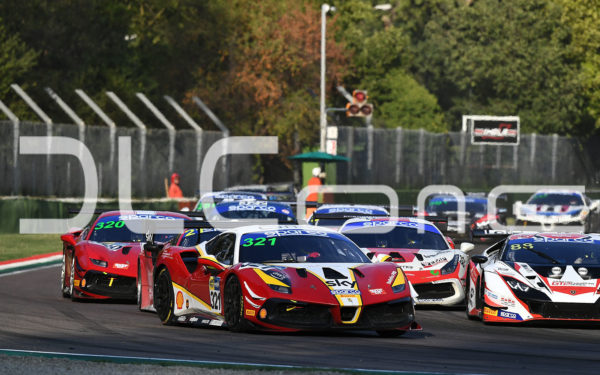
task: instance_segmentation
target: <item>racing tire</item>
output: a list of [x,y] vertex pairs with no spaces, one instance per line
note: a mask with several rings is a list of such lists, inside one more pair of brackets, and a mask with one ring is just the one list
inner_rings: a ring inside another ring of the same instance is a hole
[[405,334],[407,332],[404,330],[378,330],[376,331],[379,336],[385,338],[391,338],[398,337]]
[[229,329],[233,332],[244,332],[249,330],[250,326],[246,319],[243,316],[244,308],[242,288],[237,277],[233,276],[227,280],[224,292],[224,305],[223,307],[225,320]]
[[70,296],[70,286],[67,285],[66,272],[66,256],[64,252],[63,251],[62,261],[60,282],[61,284],[61,293],[63,298],[69,298]]
[[176,323],[176,320],[174,312],[174,296],[171,278],[167,268],[162,268],[159,272],[154,283],[154,305],[159,318],[164,325],[171,325]]
[[137,300],[137,304],[138,310],[142,311],[141,305],[142,301],[141,282],[141,269],[139,260],[138,259],[137,276],[136,284]]
[[72,301],[77,301],[78,299],[76,296],[76,291],[74,287],[75,273],[75,263],[76,261],[74,253],[71,259],[70,269],[69,290],[69,295]]

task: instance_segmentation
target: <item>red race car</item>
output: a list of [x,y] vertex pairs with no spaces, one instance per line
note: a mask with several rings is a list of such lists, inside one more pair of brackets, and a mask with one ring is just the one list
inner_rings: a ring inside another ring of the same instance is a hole
[[[212,227],[207,221],[199,220],[184,221],[184,232],[175,239],[169,243],[165,243],[149,242],[144,245],[144,250],[140,252],[137,267],[137,296],[138,308],[142,311],[150,311],[155,312],[153,291],[154,279],[154,267],[158,253],[166,247],[175,247],[178,249],[189,249],[218,235],[221,231]],[[170,252],[176,251],[171,249]]]
[[[233,331],[256,329],[283,331],[345,329],[363,329],[375,330],[385,336],[397,336],[411,329],[421,329],[415,321],[413,300],[403,271],[393,263],[372,263],[353,242],[336,232],[311,226],[275,225],[271,226],[246,226],[226,231],[194,248],[167,246],[158,253],[153,274],[153,293],[156,312],[163,324],[186,323],[226,326]],[[143,294],[149,295],[150,290],[142,290]]]
[[[184,220],[190,218],[182,214],[169,212],[139,211],[122,212],[116,211],[110,211],[100,214],[93,224],[83,229],[73,230],[61,236],[63,243],[63,258],[61,274],[61,290],[63,297],[100,299],[114,298],[136,300],[136,267],[138,256],[142,249],[142,245],[146,240],[146,235],[130,231],[125,221],[158,220]],[[162,242],[171,241],[178,234],[154,234],[154,240]]]
[[415,302],[419,304],[452,305],[462,302],[465,296],[464,288],[467,269],[468,257],[466,253],[474,248],[473,244],[462,242],[460,250],[456,249],[449,239],[444,237],[438,228],[429,221],[416,218],[357,218],[347,221],[339,231],[345,235],[361,247],[369,257],[376,258],[380,261],[389,261],[394,262],[405,271],[412,286],[416,290]]

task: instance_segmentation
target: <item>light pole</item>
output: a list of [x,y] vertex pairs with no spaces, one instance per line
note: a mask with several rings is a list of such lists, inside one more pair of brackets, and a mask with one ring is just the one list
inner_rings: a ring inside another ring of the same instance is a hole
[[321,78],[320,87],[320,151],[325,153],[325,145],[327,121],[325,103],[325,94],[326,86],[325,82],[326,68],[326,16],[329,11],[335,11],[335,8],[327,4],[322,4],[321,9],[321,65],[320,74]]

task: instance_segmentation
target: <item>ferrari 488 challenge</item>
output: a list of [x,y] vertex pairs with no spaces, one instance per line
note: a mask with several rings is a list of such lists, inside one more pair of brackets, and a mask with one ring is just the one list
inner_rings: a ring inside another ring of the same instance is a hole
[[166,247],[159,255],[154,269],[154,305],[161,321],[165,324],[184,322],[211,325],[225,325],[232,331],[255,329],[282,331],[344,329],[360,329],[377,330],[381,335],[394,336],[419,327],[414,320],[414,308],[409,285],[402,270],[392,263],[373,263],[347,238],[333,231],[312,226],[248,226],[226,231],[195,248]]

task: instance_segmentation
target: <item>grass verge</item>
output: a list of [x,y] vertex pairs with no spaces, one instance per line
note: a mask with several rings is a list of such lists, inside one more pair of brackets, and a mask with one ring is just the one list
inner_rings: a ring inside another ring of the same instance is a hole
[[61,251],[62,249],[62,244],[59,235],[55,234],[0,234],[0,261],[3,261],[23,258],[35,255]]

